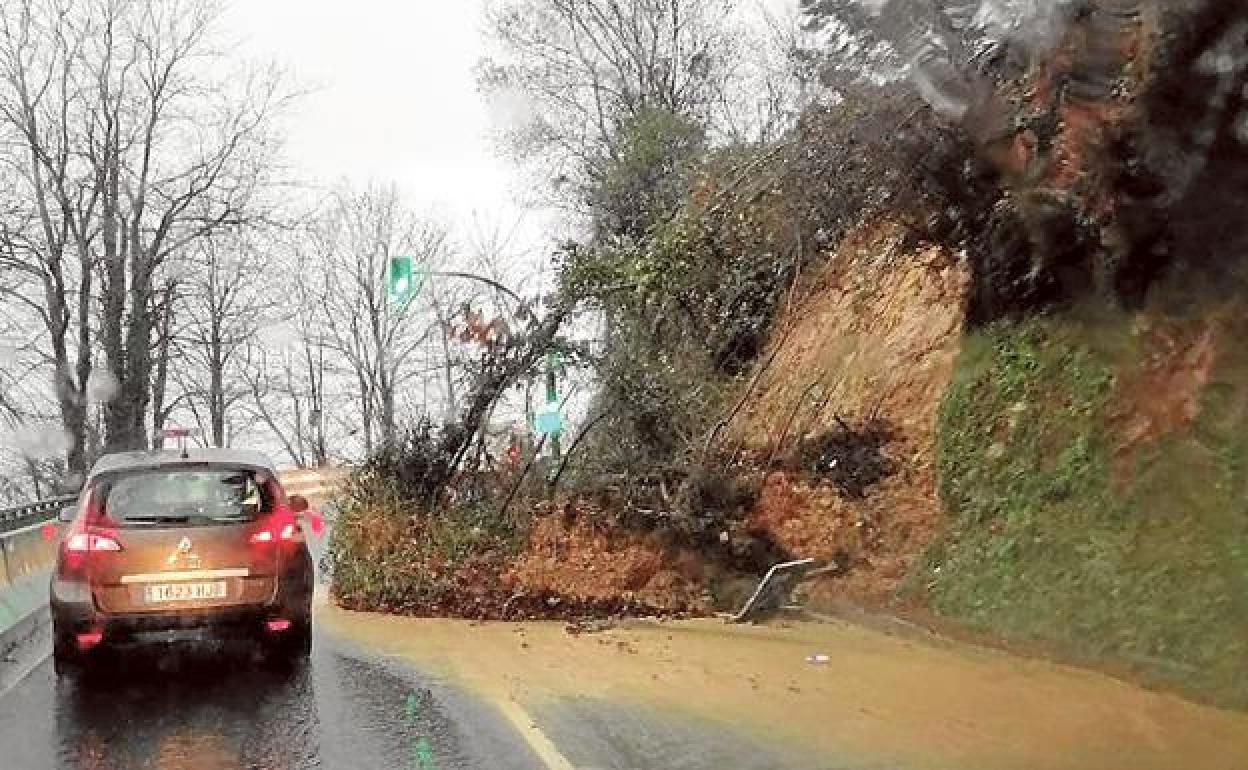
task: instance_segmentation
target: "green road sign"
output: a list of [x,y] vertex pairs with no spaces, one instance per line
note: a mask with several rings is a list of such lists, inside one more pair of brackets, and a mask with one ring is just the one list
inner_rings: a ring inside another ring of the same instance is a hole
[[404,307],[413,299],[423,286],[429,275],[429,269],[425,264],[417,262],[410,256],[395,256],[390,258],[387,285],[387,297],[392,304]]

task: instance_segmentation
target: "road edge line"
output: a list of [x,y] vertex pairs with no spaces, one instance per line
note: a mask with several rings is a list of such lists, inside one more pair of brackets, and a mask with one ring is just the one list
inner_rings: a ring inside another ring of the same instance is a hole
[[[0,666],[10,665],[4,662],[13,651],[34,637],[40,628],[50,621],[50,607],[41,606],[33,609],[0,634]],[[46,653],[35,657],[24,669],[17,669],[11,681],[0,689],[0,698],[20,684],[45,662],[49,655]],[[22,628],[28,624],[30,628]]]
[[0,660],[6,659],[10,652],[31,636],[37,628],[44,624],[38,621],[38,616],[45,613],[49,614],[50,620],[50,609],[45,605],[33,608],[19,618],[5,630],[0,632]]
[[529,714],[513,699],[500,699],[496,704],[502,714],[549,770],[576,770],[574,765],[562,754],[550,739],[536,724]]

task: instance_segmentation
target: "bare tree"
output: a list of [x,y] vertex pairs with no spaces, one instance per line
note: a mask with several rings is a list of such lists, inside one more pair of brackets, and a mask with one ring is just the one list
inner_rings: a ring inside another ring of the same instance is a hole
[[302,350],[286,350],[272,356],[262,348],[248,347],[245,352],[245,364],[240,371],[240,378],[247,388],[247,400],[239,408],[265,427],[282,447],[292,463],[299,467],[323,467],[328,461],[328,444],[321,416],[323,407],[322,394],[323,371],[318,373],[316,369],[306,370],[302,367],[310,360],[315,361],[314,341],[306,340]]
[[[32,204],[9,252],[21,255],[3,266],[27,274],[42,290],[41,301],[19,294],[46,326],[63,423],[73,439],[69,457],[71,470],[82,469],[86,418],[85,393],[97,340],[119,392],[105,407],[104,423],[108,448],[145,447],[159,330],[168,309],[168,281],[180,271],[177,262],[196,241],[263,216],[263,191],[268,187],[276,116],[286,103],[280,76],[272,70],[231,70],[214,41],[219,6],[209,0],[16,0],[0,9],[0,118],[15,137],[1,155]],[[98,310],[98,331],[91,320]]]
[[316,270],[314,287],[320,333],[317,344],[333,354],[334,361],[353,382],[365,452],[371,451],[377,441],[393,439],[398,420],[397,397],[419,374],[420,353],[437,325],[416,310],[417,304],[396,305],[387,298],[387,277],[392,256],[411,256],[414,262],[428,266],[440,263],[447,247],[447,233],[440,225],[414,217],[402,205],[394,188],[372,187],[361,193],[339,190],[322,219],[312,228],[306,265]]
[[731,24],[735,4],[730,0],[500,0],[491,5],[487,15],[488,27],[500,54],[481,63],[480,78],[483,90],[502,97],[517,96],[532,105],[531,115],[507,137],[513,151],[521,157],[547,160],[551,178],[557,182],[575,182],[610,150],[619,128],[648,111],[663,111],[703,126],[709,126],[732,81],[736,58]]
[[[200,72],[196,59],[213,55],[211,34],[219,11],[208,2],[149,3],[139,12],[129,43],[135,77],[118,85],[130,90],[128,115],[116,109],[117,123],[111,161],[104,164],[116,182],[107,186],[102,227],[105,265],[103,345],[122,390],[106,412],[109,443],[115,447],[146,446],[145,420],[150,392],[154,283],[168,259],[223,229],[242,226],[258,216],[258,195],[266,185],[274,118],[284,103],[280,78],[272,71],[243,73],[237,88]],[[218,387],[213,413],[216,417],[224,414]],[[124,333],[118,318],[128,319]]]
[[184,319],[173,341],[182,363],[177,376],[183,397],[196,413],[206,416],[205,435],[211,446],[226,447],[231,439],[230,418],[238,404],[249,395],[249,388],[243,384],[240,371],[245,364],[244,355],[249,345],[254,343],[267,313],[273,306],[270,284],[266,279],[270,269],[269,259],[243,237],[203,239],[197,246],[183,282],[181,312]]
[[92,366],[90,303],[96,258],[94,225],[103,180],[95,176],[81,151],[95,128],[83,95],[88,89],[79,59],[89,31],[80,18],[71,17],[68,4],[23,0],[0,8],[0,120],[4,125],[5,151],[0,154],[5,179],[29,203],[4,223],[0,269],[24,279],[3,288],[6,301],[24,305],[46,330],[47,358],[54,371],[54,386],[63,427],[72,439],[67,459],[70,473],[85,473],[86,389]]

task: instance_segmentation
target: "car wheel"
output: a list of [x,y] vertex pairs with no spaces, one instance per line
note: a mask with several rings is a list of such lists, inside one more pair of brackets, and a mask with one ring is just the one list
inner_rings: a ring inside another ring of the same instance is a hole
[[290,656],[295,659],[305,660],[310,657],[312,646],[312,629],[310,619],[306,619],[293,625],[291,629],[291,634],[288,640]]
[[58,634],[54,637],[53,652],[53,664],[55,673],[59,677],[73,676],[79,674],[82,669],[82,661],[81,654],[73,647],[73,641]]
[[311,620],[294,621],[291,626],[277,638],[267,640],[264,646],[264,660],[268,665],[279,667],[288,666],[305,661],[310,656],[312,644]]

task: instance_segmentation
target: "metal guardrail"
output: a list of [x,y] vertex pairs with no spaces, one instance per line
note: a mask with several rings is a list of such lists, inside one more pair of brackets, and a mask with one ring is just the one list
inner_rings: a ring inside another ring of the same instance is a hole
[[76,502],[77,496],[71,495],[53,498],[21,506],[0,509],[0,533],[6,532],[54,518],[61,509]]
[[13,646],[39,626],[47,616],[47,582],[49,573],[56,562],[60,537],[66,525],[49,524],[61,508],[73,502],[77,498],[68,496],[0,510],[0,657],[4,657]]

